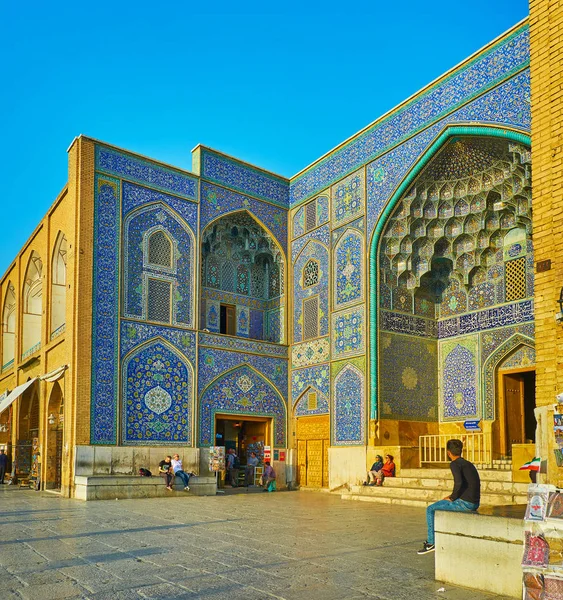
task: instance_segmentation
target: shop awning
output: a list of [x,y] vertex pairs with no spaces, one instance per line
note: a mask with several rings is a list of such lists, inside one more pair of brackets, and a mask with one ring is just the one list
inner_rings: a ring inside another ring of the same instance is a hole
[[31,386],[38,378],[34,378],[17,387],[0,402],[0,414],[5,410]]
[[62,366],[46,374],[39,377],[40,381],[54,382],[61,378],[64,374],[68,367],[68,365],[62,365]]

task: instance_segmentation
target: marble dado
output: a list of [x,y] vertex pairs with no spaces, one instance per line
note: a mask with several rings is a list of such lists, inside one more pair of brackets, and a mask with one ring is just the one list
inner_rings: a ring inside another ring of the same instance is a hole
[[325,337],[292,346],[291,358],[293,367],[302,367],[309,366],[329,361],[330,359],[330,341],[329,337]]
[[222,335],[216,335],[205,333],[199,333],[199,344],[223,350],[233,350],[243,352],[247,352],[269,356],[288,358],[288,348],[287,346],[256,340],[244,339]]
[[523,301],[504,305],[493,308],[460,315],[439,321],[416,316],[382,310],[380,314],[380,330],[389,332],[413,335],[420,337],[435,338],[441,339],[529,322],[534,320],[534,307],[533,300],[529,299]]

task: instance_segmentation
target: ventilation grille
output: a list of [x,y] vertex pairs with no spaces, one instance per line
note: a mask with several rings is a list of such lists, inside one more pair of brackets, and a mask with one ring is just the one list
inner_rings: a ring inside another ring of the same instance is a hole
[[159,280],[149,278],[148,282],[147,317],[149,321],[167,323],[171,323],[171,282]]
[[172,246],[170,241],[166,235],[163,232],[159,231],[152,234],[149,239],[148,246],[148,262],[152,265],[160,266],[170,268],[172,265]]
[[306,231],[310,231],[316,227],[316,200],[315,200],[306,205],[305,210],[305,227]]
[[311,258],[306,264],[303,270],[303,287],[306,288],[318,284],[319,280],[319,263]]
[[309,298],[303,301],[303,330],[304,334],[303,336],[304,340],[311,339],[318,337],[319,325],[318,321],[319,315],[319,300],[318,295],[312,298]]
[[515,260],[507,262],[505,265],[505,302],[521,299],[526,297],[526,257],[522,257]]

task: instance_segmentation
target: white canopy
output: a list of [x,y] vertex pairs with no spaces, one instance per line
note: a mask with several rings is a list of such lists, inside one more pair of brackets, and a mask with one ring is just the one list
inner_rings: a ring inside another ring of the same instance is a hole
[[0,402],[0,413],[7,409],[19,396],[35,382],[39,378],[34,378],[17,387]]
[[62,366],[46,374],[39,377],[40,381],[54,382],[61,378],[64,374],[69,365],[62,365]]

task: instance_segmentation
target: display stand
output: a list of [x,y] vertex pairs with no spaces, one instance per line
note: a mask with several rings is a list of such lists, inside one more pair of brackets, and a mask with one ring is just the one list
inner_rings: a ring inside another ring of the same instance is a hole
[[213,446],[209,448],[209,470],[215,473],[217,493],[225,494],[224,490],[219,490],[219,473],[225,470],[225,446]]

